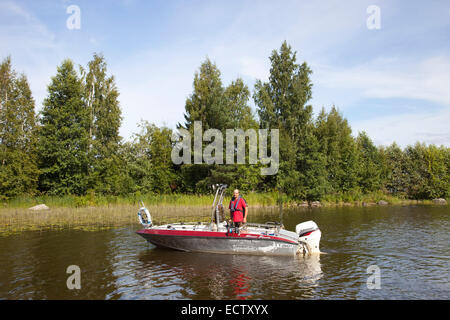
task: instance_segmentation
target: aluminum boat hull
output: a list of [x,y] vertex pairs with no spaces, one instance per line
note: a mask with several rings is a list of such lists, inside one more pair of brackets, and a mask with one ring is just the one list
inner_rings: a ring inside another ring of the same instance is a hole
[[143,237],[150,243],[159,247],[168,248],[182,251],[233,254],[275,255],[294,255],[298,253],[300,249],[299,243],[294,240],[279,236],[271,235],[262,235],[257,233],[245,232],[239,234],[216,231],[173,230],[157,229],[150,228],[137,231],[137,233]]

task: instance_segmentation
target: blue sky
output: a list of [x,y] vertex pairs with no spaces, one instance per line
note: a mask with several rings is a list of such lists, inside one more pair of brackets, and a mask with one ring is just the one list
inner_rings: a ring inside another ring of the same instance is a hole
[[[15,70],[27,74],[39,111],[46,92],[48,83],[63,59],[70,58],[77,64],[86,65],[94,52],[104,53],[110,73],[114,75],[119,89],[123,118],[121,135],[127,139],[138,130],[137,124],[141,119],[174,128],[183,118],[185,100],[192,91],[193,75],[207,56],[214,61],[222,73],[224,85],[241,76],[252,91],[256,79],[267,80],[270,68],[269,55],[285,40],[296,50],[299,63],[305,61],[313,68],[313,105],[316,115],[322,107],[328,110],[334,104],[349,121],[355,135],[364,129],[378,145],[387,145],[395,141],[402,146],[420,142],[450,145],[450,1],[378,1],[374,0],[320,1],[144,1],[135,0],[73,1],[58,0],[22,1],[0,0],[0,59],[11,55]],[[69,30],[65,24],[70,15],[65,11],[69,5],[77,5],[81,11],[81,29]],[[369,30],[366,23],[370,15],[366,10],[371,4],[380,7],[380,30]]]

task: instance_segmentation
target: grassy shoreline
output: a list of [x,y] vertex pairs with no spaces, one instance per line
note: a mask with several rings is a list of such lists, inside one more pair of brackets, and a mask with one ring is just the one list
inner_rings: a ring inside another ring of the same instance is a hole
[[[165,194],[161,195],[155,194],[136,194],[128,196],[106,196],[91,194],[84,196],[76,196],[72,195],[62,196],[40,196],[32,197],[24,196],[0,202],[0,210],[7,208],[28,208],[40,204],[45,204],[51,208],[76,208],[97,207],[123,205],[133,205],[138,206],[138,202],[141,200],[148,206],[171,206],[194,207],[211,206],[215,195],[175,194]],[[374,192],[369,194],[356,194],[355,193],[326,195],[323,199],[319,201],[321,205],[326,207],[341,206],[354,206],[371,205],[376,204],[380,201],[384,201],[391,205],[403,205],[434,204],[433,200],[419,200],[397,197],[380,192]],[[242,195],[250,205],[256,207],[266,207],[275,206],[292,207],[310,205],[313,201],[299,201],[291,199],[284,195],[274,192],[258,193],[250,192]],[[224,204],[231,197],[231,193],[225,196]],[[450,199],[446,199],[448,204]]]
[[[80,197],[69,196],[63,197],[43,197],[14,199],[0,207],[0,235],[33,230],[64,229],[64,228],[92,230],[138,224],[137,211],[139,207],[138,201],[142,199],[149,210],[155,223],[172,223],[178,221],[195,221],[210,222],[211,206],[214,196],[210,195],[148,195],[144,196],[123,198],[118,197],[111,199],[104,197],[94,197],[90,196]],[[355,201],[346,201],[341,198],[323,200],[319,203],[296,202],[285,198],[281,199],[276,193],[268,193],[262,194],[250,193],[243,195],[251,208],[279,209],[281,203],[283,208],[301,208],[307,210],[315,210],[317,206],[328,208],[332,207],[381,206],[377,203],[381,200],[386,201],[390,205],[434,205],[433,200],[413,200],[397,198],[380,194],[367,195]],[[51,209],[39,211],[33,211],[28,208],[44,202]],[[224,203],[228,202],[229,197],[226,197]]]

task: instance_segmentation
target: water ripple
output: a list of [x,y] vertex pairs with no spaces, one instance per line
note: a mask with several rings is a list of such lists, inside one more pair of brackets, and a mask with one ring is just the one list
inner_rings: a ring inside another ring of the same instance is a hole
[[[300,212],[289,210],[283,214],[283,224],[292,231],[300,221],[315,220],[323,232],[321,247],[325,254],[308,257],[280,257],[189,253],[158,249],[151,245],[135,234],[136,227],[89,232],[69,230],[44,232],[30,232],[0,238],[0,267],[0,299],[278,299],[450,299],[449,275],[450,267],[450,219],[446,207],[377,207],[371,208],[320,209]],[[78,291],[65,289],[67,277],[66,268],[72,264],[79,265],[82,271],[81,279],[82,289]],[[372,264],[379,267],[381,278],[381,290],[372,290],[367,287],[367,281],[370,275],[367,271]]]

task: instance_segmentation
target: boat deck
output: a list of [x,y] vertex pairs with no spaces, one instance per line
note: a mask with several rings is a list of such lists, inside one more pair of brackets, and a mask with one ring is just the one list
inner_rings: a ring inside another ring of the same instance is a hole
[[220,225],[217,230],[212,224],[194,223],[176,223],[150,227],[138,231],[139,234],[145,234],[160,235],[175,236],[219,238],[228,237],[248,239],[270,240],[288,242],[294,244],[298,244],[298,237],[296,233],[283,229],[282,229],[280,225],[268,224],[248,224],[241,228],[239,233],[231,232],[226,228],[226,224]]

